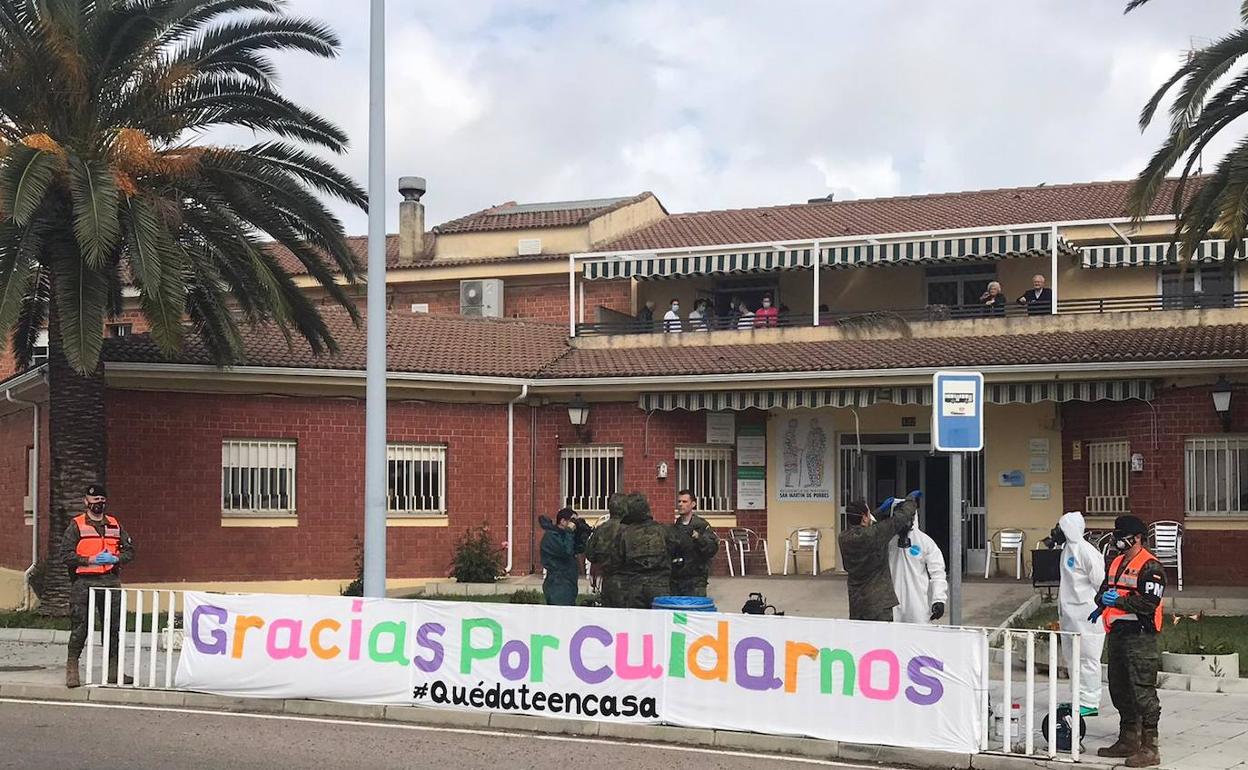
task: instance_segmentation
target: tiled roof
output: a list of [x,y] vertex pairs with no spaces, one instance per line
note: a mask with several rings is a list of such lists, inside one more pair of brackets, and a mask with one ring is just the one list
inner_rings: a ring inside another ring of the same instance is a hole
[[[568,350],[565,325],[506,319],[475,319],[391,311],[387,315],[388,365],[390,371],[508,377],[533,377]],[[321,369],[364,370],[366,333],[363,323],[357,328],[343,310],[323,307],[321,312],[341,350],[336,355],[314,356],[306,343],[297,337],[288,345],[282,334],[270,326],[244,330],[245,365],[253,366]],[[208,364],[212,361],[200,337],[189,335],[180,354],[165,358],[148,334],[106,340],[103,359],[113,362]]]
[[[601,247],[599,251],[621,251],[809,239],[827,237],[928,231],[1002,225],[1098,219],[1123,217],[1131,181],[1115,181],[989,190],[801,204],[744,209],[674,214]],[[1174,182],[1166,182],[1149,213],[1167,215]]]
[[[264,243],[264,248],[274,255],[285,270],[291,275],[308,275],[308,269],[288,249],[276,242]],[[368,236],[346,236],[346,243],[355,256],[359,271],[364,273],[367,262]],[[386,235],[386,260],[388,269],[398,266],[399,235],[394,234]],[[327,258],[326,265],[334,273],[338,272],[335,265]]]
[[[388,314],[389,368],[401,372],[540,378],[595,377],[640,377],[682,375],[768,373],[1011,365],[1248,359],[1248,325],[1086,331],[947,338],[824,341],[705,346],[585,349],[569,347],[563,325],[531,321],[422,315],[395,311]],[[248,366],[362,370],[365,365],[365,328],[355,328],[342,310],[322,310],[342,350],[335,356],[314,357],[302,341],[287,345],[281,334],[268,327],[244,332]],[[105,361],[121,362],[211,363],[203,343],[192,334],[181,354],[165,359],[147,334],[106,340]]]
[[682,346],[617,349],[575,349],[543,370],[541,377],[635,377],[681,375],[956,367],[981,367],[1001,365],[1136,362],[1248,358],[1248,325],[1217,326],[1046,333],[972,337],[854,340],[715,346]]
[[479,211],[432,228],[434,233],[441,234],[577,226],[617,209],[654,196],[649,191],[629,197],[533,204],[519,204],[513,201]]

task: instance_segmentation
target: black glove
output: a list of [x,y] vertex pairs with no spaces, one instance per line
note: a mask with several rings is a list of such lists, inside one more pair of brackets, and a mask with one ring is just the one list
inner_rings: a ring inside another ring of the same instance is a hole
[[945,602],[935,602],[932,606],[932,612],[930,620],[936,621],[942,618],[945,612]]

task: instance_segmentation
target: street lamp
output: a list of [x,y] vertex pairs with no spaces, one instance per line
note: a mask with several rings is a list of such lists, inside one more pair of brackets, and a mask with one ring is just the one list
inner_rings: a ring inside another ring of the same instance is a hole
[[1224,375],[1220,375],[1211,392],[1215,411],[1221,417],[1224,433],[1230,430],[1230,405],[1232,393],[1232,386]]
[[584,431],[588,420],[589,412],[589,407],[578,392],[568,405],[568,412],[570,423],[574,426],[577,436],[582,441],[586,441]]

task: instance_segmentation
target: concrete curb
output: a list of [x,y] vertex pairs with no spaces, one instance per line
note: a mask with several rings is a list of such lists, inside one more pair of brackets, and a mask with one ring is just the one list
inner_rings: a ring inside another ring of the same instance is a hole
[[0,698],[51,701],[82,701],[95,703],[202,709],[230,712],[297,715],[471,729],[491,728],[497,730],[675,744],[860,763],[882,763],[934,770],[1025,770],[1038,767],[1069,770],[1069,762],[988,754],[975,755],[962,753],[849,743],[808,738],[660,725],[643,725],[550,718],[492,712],[470,712],[406,706],[385,706],[296,699],[287,700],[227,697],[181,691],[88,687],[71,690],[56,686],[10,683],[0,683]]

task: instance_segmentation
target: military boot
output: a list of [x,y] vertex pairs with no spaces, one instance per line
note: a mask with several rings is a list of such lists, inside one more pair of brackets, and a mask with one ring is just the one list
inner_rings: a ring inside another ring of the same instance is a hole
[[1101,757],[1118,758],[1125,758],[1133,756],[1140,750],[1141,738],[1141,725],[1137,723],[1120,723],[1119,736],[1116,743],[1110,746],[1099,749],[1096,754]]
[[79,667],[79,659],[76,657],[69,657],[67,660],[65,673],[66,679],[66,688],[76,688],[81,686]]
[[124,674],[119,682],[118,677],[118,663],[117,659],[110,659],[108,666],[108,676],[105,684],[119,684],[130,685],[134,682],[133,677]]
[[1160,764],[1160,757],[1158,747],[1158,727],[1144,728],[1139,751],[1128,758],[1125,764],[1129,767],[1138,768],[1155,766]]

